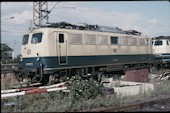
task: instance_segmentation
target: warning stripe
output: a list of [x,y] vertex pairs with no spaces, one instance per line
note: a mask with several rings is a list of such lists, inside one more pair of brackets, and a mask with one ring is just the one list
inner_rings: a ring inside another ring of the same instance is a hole
[[65,84],[65,82],[61,83],[60,83],[48,86],[35,87],[23,88],[13,89],[5,90],[1,90],[1,94],[6,93],[11,93],[15,92],[28,91],[38,89],[46,89],[56,87],[63,87]]
[[1,94],[1,98],[4,98],[18,96],[25,95],[34,94],[47,92],[58,91],[62,90],[66,90],[68,88],[66,87],[59,87],[61,88],[57,88],[43,89],[36,89],[28,91],[17,92],[15,93]]
[[48,92],[47,89],[36,89],[28,91],[27,92],[26,90],[25,95],[34,94],[46,92]]

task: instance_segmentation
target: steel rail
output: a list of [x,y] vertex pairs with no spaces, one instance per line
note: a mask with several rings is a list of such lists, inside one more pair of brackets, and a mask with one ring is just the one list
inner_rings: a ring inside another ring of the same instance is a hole
[[[148,105],[152,105],[156,103],[160,103],[169,102],[170,100],[170,95],[166,97],[156,98],[154,98],[150,100],[139,102],[133,103],[133,102],[130,104],[128,104],[120,106],[113,107],[107,108],[96,108],[89,110],[84,110],[79,112],[119,112],[130,111],[134,111],[139,109],[143,107]],[[166,109],[165,111],[167,111]]]

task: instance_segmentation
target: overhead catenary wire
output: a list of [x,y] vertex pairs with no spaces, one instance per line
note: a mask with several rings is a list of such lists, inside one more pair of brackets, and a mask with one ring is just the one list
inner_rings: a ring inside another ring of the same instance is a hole
[[[120,2],[118,3],[121,4],[131,7],[138,9],[140,9],[140,10],[145,12],[146,13],[154,14],[155,16],[160,17],[161,17],[165,19],[169,20],[170,18],[167,17],[159,13],[154,12],[146,9],[141,8],[128,4]],[[156,14],[157,15],[155,15],[155,14]],[[160,16],[160,15],[161,15],[162,16]],[[163,16],[165,17],[162,17]]]
[[[84,11],[90,13],[96,13],[105,15],[117,17],[123,19],[127,20],[125,21],[130,20],[135,20],[145,23],[157,26],[162,26],[160,27],[168,28],[169,30],[170,27],[165,25],[152,23],[150,22],[148,22],[141,20],[130,18],[125,17],[113,14],[108,14],[100,12],[96,11],[98,12],[91,10],[86,10],[78,8],[68,8],[70,9],[75,10]],[[59,3],[57,2],[53,7],[51,10],[55,8],[55,6]],[[66,8],[68,7],[60,7],[62,8]],[[29,19],[28,18],[28,20],[29,20]]]
[[3,30],[0,32],[4,32],[17,33],[24,33],[25,31],[20,32],[16,31],[9,31]]
[[[5,14],[9,12],[11,12],[11,10],[6,9],[8,10],[4,12],[5,6],[5,5],[9,7],[10,6],[15,6],[15,10],[21,10],[19,9],[23,10],[23,8],[24,7],[16,7],[15,5],[19,4],[17,3],[22,4],[22,6],[26,5],[24,8],[26,10],[32,10],[32,8],[28,6],[32,5],[32,2],[20,2],[22,3],[16,2],[2,2],[1,5],[2,10],[1,8],[1,14]],[[4,7],[4,8],[3,9],[3,7]]]
[[50,13],[55,7],[59,2],[57,2],[52,8],[49,12]]
[[[159,24],[155,24],[150,22],[148,22],[141,20],[129,18],[117,15],[113,14],[108,14],[100,12],[96,11],[98,12],[91,10],[86,10],[74,7],[75,8],[69,8],[68,6],[69,9],[82,11],[90,13],[94,13],[98,14],[96,13],[110,16],[120,17],[119,18],[131,20],[136,20],[141,22],[150,24],[158,26],[167,27],[165,28],[170,28],[169,26]],[[51,12],[59,2],[57,2],[52,8],[49,12]],[[66,8],[67,10],[67,7],[60,7],[62,8]],[[31,19],[26,19],[28,20],[29,20]],[[58,7],[57,9],[59,9]],[[23,18],[25,19],[27,18]]]
[[71,8],[69,9],[75,10],[82,11],[90,13],[100,14],[104,15],[113,16],[125,19],[132,20],[140,21],[141,22],[151,24],[153,25],[165,27],[170,29],[170,27],[165,25],[157,24],[152,23],[141,20],[129,18],[120,16],[113,14],[109,14],[103,13],[96,11],[98,12],[94,11],[85,9],[87,10],[83,9],[77,8]]
[[[87,10],[76,8],[68,8],[70,9],[82,11],[90,13],[94,13],[98,14],[96,13],[109,16],[113,16],[118,17],[124,19],[133,20],[141,21],[141,22],[150,24],[158,26],[161,26],[165,28],[169,28],[170,30],[170,27],[165,25],[157,24],[152,23],[140,20],[136,19],[128,18],[120,16],[113,14],[108,14],[99,12],[95,12],[91,10]],[[127,21],[128,20],[126,20],[126,21]]]
[[[22,35],[1,35],[7,39],[9,38],[9,40],[12,36],[13,37],[21,39],[22,37]],[[2,41],[2,40],[1,39],[1,41]]]
[[[16,23],[13,23],[13,22],[8,22],[7,24],[5,21],[4,23],[1,23],[1,27],[4,27],[4,26],[16,27]],[[30,21],[32,25],[32,20],[27,18],[23,18],[23,17],[15,17],[15,18],[20,18],[26,20],[25,22],[22,22],[24,23]],[[26,27],[26,26],[21,26],[21,27]],[[28,26],[27,27],[28,27]]]

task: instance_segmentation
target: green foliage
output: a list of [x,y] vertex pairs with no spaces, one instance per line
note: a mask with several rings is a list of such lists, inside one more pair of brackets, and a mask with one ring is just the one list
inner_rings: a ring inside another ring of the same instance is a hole
[[73,82],[71,86],[72,88],[70,93],[71,99],[71,105],[70,105],[71,107],[76,106],[77,101],[78,102],[82,102],[87,100],[96,98],[97,96],[102,94],[101,88],[104,87],[96,82],[97,81],[92,80],[86,81],[87,80],[83,80],[81,81],[77,80]]
[[15,63],[19,63],[20,61],[20,57],[21,56],[17,55],[18,56],[13,59],[11,59],[11,58],[8,54],[7,57],[2,57],[1,62],[2,60],[2,64],[6,64]]
[[97,83],[96,81],[92,80],[86,81],[88,80],[83,80],[81,81],[75,81],[72,85],[71,93],[76,100],[83,99],[87,100],[91,98],[94,98],[98,95],[102,94],[101,89],[103,87],[102,85]]
[[[155,89],[156,90],[152,91],[143,92],[142,89],[140,94],[133,96],[124,97],[120,97],[118,98],[115,94],[111,95],[102,95],[101,90],[103,86],[92,80],[87,81],[85,80],[79,81],[74,80],[68,87],[71,87],[70,92],[68,95],[63,95],[62,93],[52,92],[39,94],[27,95],[18,97],[8,98],[5,100],[1,100],[4,102],[14,102],[18,104],[11,108],[7,107],[6,108],[2,107],[1,106],[2,112],[69,112],[73,112],[82,110],[87,110],[95,108],[106,107],[110,107],[114,106],[121,105],[131,102],[137,102],[145,99],[149,99],[154,96],[156,96],[170,94],[170,84],[169,80],[157,82],[155,85]],[[11,83],[11,79],[8,80],[6,77],[7,81],[3,80],[3,82],[6,82]]]
[[1,44],[1,53],[5,51],[14,51],[12,49],[5,44]]
[[14,51],[12,49],[5,44],[1,44],[1,49],[0,47],[1,51],[1,61],[4,65],[5,64],[9,62],[11,58],[10,51]]
[[10,63],[19,63],[20,61],[20,55],[16,55],[18,56],[16,57],[15,58],[10,60]]
[[165,95],[170,94],[170,80],[164,80],[162,81],[158,81],[156,85],[155,83],[155,88],[153,92],[152,91],[152,95],[157,96],[161,95]]
[[13,50],[5,44],[1,44],[1,60],[2,64],[16,63],[19,63],[20,59],[20,57],[18,54],[16,58],[12,59],[12,52]]
[[120,99],[115,96],[117,95],[111,95],[107,97],[104,97],[100,95],[99,94],[96,98],[87,100],[82,102],[77,103],[76,105],[77,105],[75,109],[79,109],[77,111],[83,110],[81,111],[86,110],[87,110],[95,108],[106,107],[115,106],[120,104]]

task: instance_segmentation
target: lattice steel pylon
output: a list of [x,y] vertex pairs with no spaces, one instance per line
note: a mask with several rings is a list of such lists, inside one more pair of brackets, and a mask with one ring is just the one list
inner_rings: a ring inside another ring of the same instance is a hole
[[33,22],[35,26],[39,28],[40,27],[45,26],[48,22],[48,15],[49,13],[48,9],[48,5],[46,1],[44,2],[33,2]]

